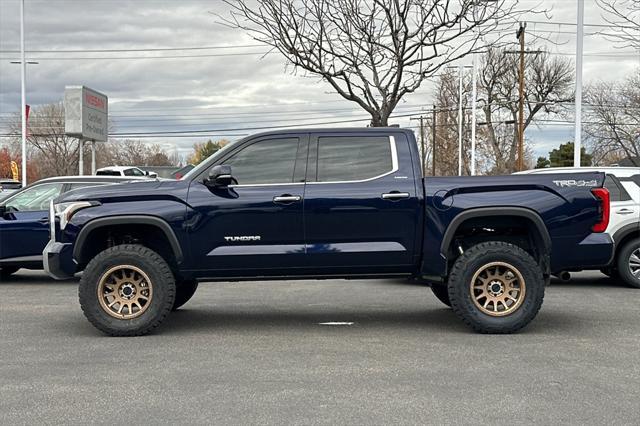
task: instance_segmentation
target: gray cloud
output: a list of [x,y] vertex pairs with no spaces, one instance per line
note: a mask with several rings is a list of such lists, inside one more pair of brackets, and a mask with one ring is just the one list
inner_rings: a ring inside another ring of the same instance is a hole
[[[292,74],[279,55],[218,56],[190,58],[154,59],[149,56],[224,54],[266,51],[263,47],[165,52],[111,53],[30,53],[29,57],[133,57],[129,59],[95,60],[40,60],[40,64],[28,66],[28,103],[35,105],[61,100],[65,85],[84,84],[106,93],[110,99],[110,109],[117,131],[146,132],[151,131],[253,127],[284,124],[288,118],[294,123],[306,118],[311,122],[366,117],[364,113],[331,92],[329,87],[316,79]],[[220,1],[98,0],[26,0],[26,50],[87,49],[123,49],[256,44],[247,35],[218,24],[213,13],[225,14],[225,5]],[[640,56],[632,54],[620,55],[603,36],[587,35],[585,39],[585,53],[614,54],[614,56],[585,56],[584,75],[586,81],[601,79],[619,79],[633,71],[640,63]],[[20,101],[20,66],[8,64],[8,58],[17,58],[17,53],[2,53],[0,61],[0,129],[6,121],[6,114],[18,112]],[[0,0],[0,51],[19,49],[19,2],[15,0]],[[563,129],[553,127],[530,130],[528,136],[536,145],[536,154],[546,154],[551,139],[570,133],[571,125]],[[543,0],[540,4],[552,10],[552,22],[575,22],[575,2]],[[418,92],[410,96],[398,111],[415,111],[421,106],[431,108],[433,84],[427,82]],[[202,137],[187,138],[160,138],[148,139],[185,151]],[[531,35],[549,36],[548,31],[572,31],[573,27],[530,23],[527,29]],[[558,41],[567,43],[552,47],[555,52],[572,53],[576,47],[572,34],[559,34]],[[585,22],[603,23],[600,13],[594,2],[586,2]],[[406,117],[393,120],[403,126],[412,125]],[[531,20],[546,21],[545,17],[536,14]]]

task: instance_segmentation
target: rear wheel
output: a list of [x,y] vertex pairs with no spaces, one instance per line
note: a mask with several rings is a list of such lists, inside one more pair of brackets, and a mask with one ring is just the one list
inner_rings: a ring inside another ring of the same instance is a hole
[[0,280],[4,281],[5,280],[9,279],[9,277],[20,269],[19,267],[11,266],[4,266],[0,268]]
[[637,238],[630,241],[623,246],[618,253],[616,261],[618,274],[624,283],[635,288],[640,288],[640,238]]
[[520,247],[505,242],[495,241],[478,244],[465,251],[454,263],[448,282],[448,292],[454,312],[468,325],[477,332],[502,334],[515,332],[527,325],[535,318],[542,304],[544,296],[544,280],[541,268],[533,258]]
[[148,333],[160,325],[173,306],[175,298],[175,279],[166,261],[155,252],[145,246],[128,244],[111,247],[101,252],[89,262],[82,276],[79,286],[79,298],[82,309],[87,319],[97,328],[107,334],[114,336],[136,336]]
[[431,289],[433,293],[439,301],[440,301],[451,308],[451,303],[448,292],[448,289],[446,285],[442,285],[432,284]]
[[189,301],[195,293],[198,287],[198,282],[195,280],[181,280],[176,283],[176,294],[174,303],[172,309],[175,311]]

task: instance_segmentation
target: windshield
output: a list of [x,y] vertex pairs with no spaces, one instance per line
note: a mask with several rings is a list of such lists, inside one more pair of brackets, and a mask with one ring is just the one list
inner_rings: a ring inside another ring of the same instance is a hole
[[7,210],[20,211],[32,211],[47,210],[50,201],[55,198],[60,194],[63,184],[64,183],[46,183],[44,184],[39,184],[28,188],[8,198],[3,203],[7,208]]
[[199,164],[182,177],[181,180],[188,180],[196,176],[207,167],[206,165],[210,164],[217,158],[227,151],[230,147],[235,145],[239,141],[235,141],[227,144],[213,154],[204,161]]

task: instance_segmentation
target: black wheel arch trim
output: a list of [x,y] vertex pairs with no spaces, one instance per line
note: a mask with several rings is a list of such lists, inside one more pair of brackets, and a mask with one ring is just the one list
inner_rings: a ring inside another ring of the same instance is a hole
[[624,226],[615,232],[612,237],[614,244],[614,253],[618,250],[620,245],[619,243],[631,234],[636,233],[640,234],[640,223],[629,224]]
[[440,249],[442,257],[447,258],[447,251],[459,226],[465,221],[469,219],[486,216],[512,216],[523,217],[530,220],[534,224],[543,240],[544,248],[547,254],[551,252],[552,243],[550,235],[546,226],[542,218],[534,211],[526,208],[518,207],[490,207],[484,208],[475,208],[464,211],[455,216],[447,228],[444,234]]
[[177,263],[181,263],[183,259],[183,254],[181,246],[171,226],[163,219],[155,216],[145,215],[120,215],[94,219],[86,223],[81,229],[77,237],[73,250],[73,258],[77,261],[80,257],[81,250],[84,245],[86,240],[92,231],[107,226],[123,224],[142,224],[155,226],[163,232],[169,241]]

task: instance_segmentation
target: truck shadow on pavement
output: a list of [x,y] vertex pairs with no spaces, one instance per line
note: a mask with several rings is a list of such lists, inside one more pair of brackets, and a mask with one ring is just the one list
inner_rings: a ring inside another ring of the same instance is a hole
[[[156,334],[174,334],[212,332],[223,330],[227,332],[239,332],[280,329],[285,330],[311,332],[318,334],[377,332],[391,330],[395,333],[413,333],[417,330],[428,333],[453,333],[472,334],[474,333],[459,320],[451,309],[437,307],[404,311],[380,311],[376,312],[360,310],[347,311],[341,309],[334,312],[306,310],[302,307],[298,310],[283,311],[276,308],[247,311],[233,310],[229,307],[191,308],[185,307],[171,314]],[[520,333],[529,334],[548,334],[552,332],[564,333],[576,326],[570,314],[542,311],[536,320]],[[352,325],[322,325],[322,323],[335,323],[337,322],[352,322]]]

